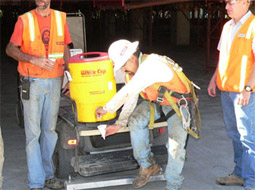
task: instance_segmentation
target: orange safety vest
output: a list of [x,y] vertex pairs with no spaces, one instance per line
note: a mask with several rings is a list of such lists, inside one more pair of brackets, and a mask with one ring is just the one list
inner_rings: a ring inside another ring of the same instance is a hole
[[[166,87],[169,91],[176,92],[181,94],[185,94],[190,93],[190,90],[188,90],[184,83],[181,80],[174,69],[174,67],[165,59],[161,59],[166,61],[164,63],[171,69],[173,73],[173,79],[167,82],[159,82],[152,85],[148,87],[142,92],[140,92],[140,95],[145,99],[152,101],[156,101],[158,97],[159,93],[159,91],[157,87],[161,86]],[[163,101],[159,104],[162,105],[170,105],[170,104],[164,94],[163,99]],[[129,82],[133,76],[132,76],[127,73],[126,74],[126,82]],[[148,56],[149,55],[143,55],[141,64]],[[172,97],[176,103],[178,100],[177,98],[172,96]]]
[[[33,64],[19,61],[18,68],[19,73],[23,76],[35,77],[40,78],[52,78],[56,77],[63,76],[64,70],[64,66],[63,66],[65,62],[63,58],[64,58],[64,28],[66,21],[66,13],[51,9],[51,28],[49,46],[49,51],[48,58],[56,62],[52,71],[49,71]],[[31,55],[39,57],[46,57],[46,52],[44,43],[42,41],[41,35],[37,18],[36,14],[34,10],[26,13],[20,16],[23,22],[23,41],[21,46],[21,50],[25,53]]]
[[[225,24],[222,35],[222,40],[220,52],[220,56],[217,75],[217,79],[216,80],[218,88],[223,91],[239,92],[243,91],[244,87],[249,79],[251,74],[253,65],[255,60],[252,48],[252,41],[255,35],[255,16],[251,15],[241,27],[235,36],[233,40],[232,45],[229,52],[228,51],[227,42],[228,44],[228,38],[230,27],[230,20]],[[254,86],[253,91],[255,90]]]

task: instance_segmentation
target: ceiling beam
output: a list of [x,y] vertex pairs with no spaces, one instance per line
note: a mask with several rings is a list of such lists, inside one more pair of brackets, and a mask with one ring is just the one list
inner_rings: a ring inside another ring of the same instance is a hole
[[133,9],[144,8],[148,7],[157,6],[163,5],[176,3],[183,2],[189,2],[193,1],[194,3],[194,0],[157,0],[155,1],[150,1],[138,3],[134,3],[126,4],[125,9]]
[[[134,2],[131,1],[133,0],[127,1],[129,0],[124,0],[124,4],[123,2],[122,5],[118,4],[112,5],[114,4],[106,4],[102,3],[99,7],[99,9],[104,9],[102,10],[111,9],[125,9],[123,10],[136,9],[143,8],[157,6],[171,4],[179,3],[194,2],[204,2],[202,3],[211,2],[221,3],[224,1],[222,0],[137,0]],[[100,1],[99,2],[100,4]]]

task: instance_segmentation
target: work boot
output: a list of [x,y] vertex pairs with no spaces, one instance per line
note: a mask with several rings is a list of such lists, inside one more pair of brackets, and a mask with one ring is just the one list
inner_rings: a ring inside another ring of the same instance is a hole
[[216,179],[216,183],[217,183],[221,185],[227,185],[231,186],[232,185],[243,186],[244,182],[243,179],[236,176],[232,174],[229,175],[229,176],[218,178]]
[[45,180],[45,187],[52,189],[60,189],[64,188],[64,183],[63,182],[56,179],[57,178],[53,178],[51,179]]
[[156,175],[161,169],[159,165],[158,164],[154,164],[147,168],[140,168],[138,174],[138,175],[133,182],[133,187],[135,188],[139,188],[145,185],[145,183],[146,185],[150,177],[151,176]]

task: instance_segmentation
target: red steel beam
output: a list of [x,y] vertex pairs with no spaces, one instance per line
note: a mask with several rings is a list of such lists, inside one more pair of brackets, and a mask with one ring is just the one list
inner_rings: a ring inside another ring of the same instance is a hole
[[137,3],[134,3],[126,4],[125,9],[133,9],[142,8],[156,6],[162,5],[171,4],[182,2],[194,2],[194,0],[159,0],[155,1],[149,1]]

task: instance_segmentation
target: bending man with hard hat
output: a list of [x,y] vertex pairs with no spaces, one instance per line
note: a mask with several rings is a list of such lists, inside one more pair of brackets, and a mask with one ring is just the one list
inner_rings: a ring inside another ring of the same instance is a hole
[[[174,69],[173,69],[168,65],[174,63],[171,59],[155,54],[146,55],[139,52],[138,47],[138,42],[134,42],[132,43],[126,40],[120,40],[111,44],[108,51],[110,59],[114,62],[114,72],[120,69],[126,73],[126,80],[127,84],[103,107],[97,108],[96,113],[97,117],[100,117],[108,112],[114,112],[119,109],[122,105],[133,99],[137,99],[139,92],[146,100],[139,104],[134,111],[130,108],[121,118],[127,121],[127,125],[130,129],[131,141],[134,156],[140,167],[138,175],[133,182],[134,188],[139,188],[145,185],[151,176],[156,175],[161,169],[154,159],[151,150],[149,142],[149,132],[148,125],[151,115],[151,109],[150,104],[154,105],[155,119],[160,118],[160,114],[155,103],[152,103],[157,100],[158,91],[154,89],[153,85],[159,85],[180,94],[188,92],[185,86],[178,78]],[[180,188],[183,180],[181,173],[184,165],[185,157],[185,151],[184,147],[186,142],[187,134],[186,130],[184,130],[182,120],[175,114],[167,119],[168,125],[168,135],[169,137],[166,146],[168,150],[168,163],[166,169],[165,176],[167,181],[166,188],[168,190],[176,190]],[[121,128],[127,126],[119,124],[122,122],[107,126],[106,131],[106,136],[114,134]],[[164,98],[160,103],[163,112],[166,116],[173,109],[169,102]]]

